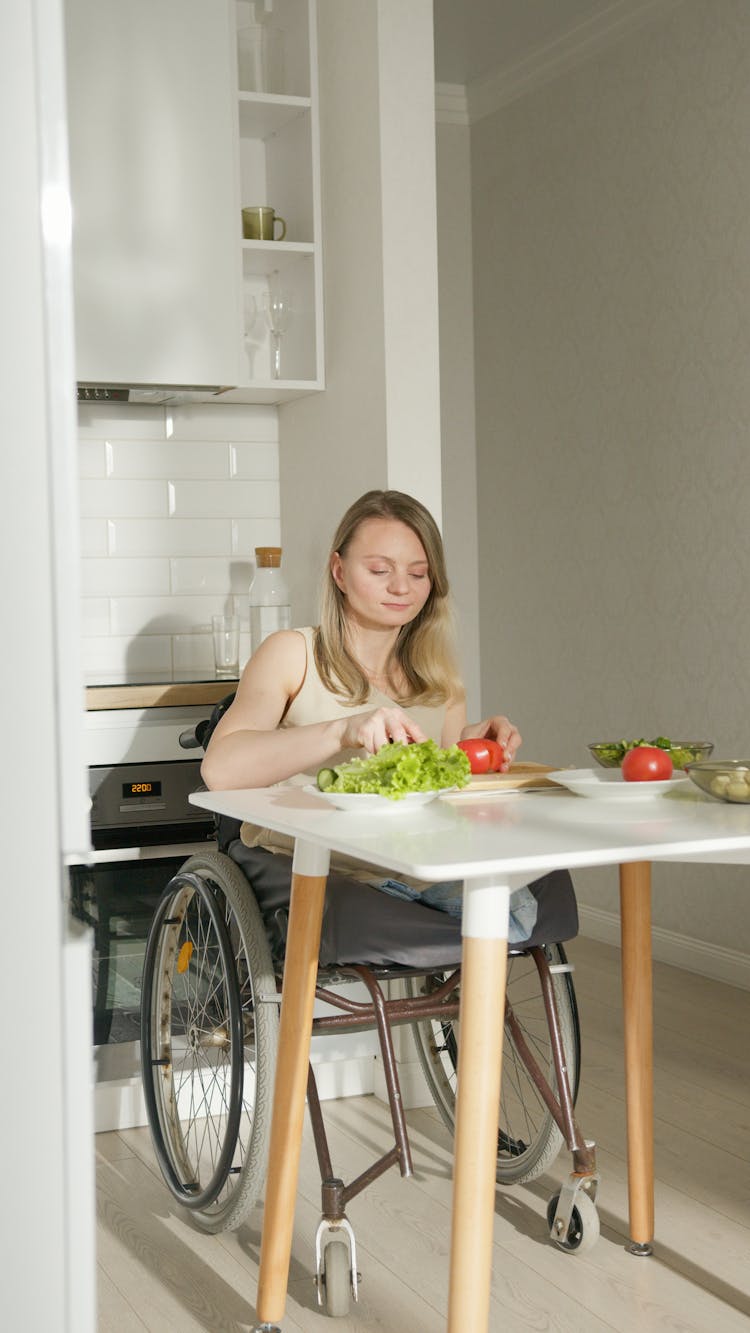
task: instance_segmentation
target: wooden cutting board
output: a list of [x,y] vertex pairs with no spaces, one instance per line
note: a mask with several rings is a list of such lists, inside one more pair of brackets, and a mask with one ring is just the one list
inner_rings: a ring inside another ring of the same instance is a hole
[[490,773],[472,776],[468,785],[452,795],[459,797],[464,794],[509,790],[549,788],[559,789],[559,784],[549,780],[546,775],[555,770],[553,766],[531,762],[513,763],[508,773]]

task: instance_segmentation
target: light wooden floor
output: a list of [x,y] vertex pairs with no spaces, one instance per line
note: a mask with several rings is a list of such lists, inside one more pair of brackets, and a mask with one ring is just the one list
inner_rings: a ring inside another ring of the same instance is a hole
[[[570,946],[582,1022],[584,1066],[578,1108],[583,1133],[597,1142],[601,1181],[598,1204],[603,1234],[592,1252],[576,1257],[559,1252],[546,1238],[545,1205],[569,1166],[561,1155],[550,1174],[526,1186],[497,1192],[491,1333],[527,1330],[578,1333],[606,1329],[652,1333],[750,1333],[750,1153],[749,994],[657,963],[655,970],[656,1152],[656,1250],[649,1260],[627,1254],[624,1120],[618,951],[581,939]],[[99,1333],[246,1333],[253,1323],[259,1240],[258,1216],[238,1232],[210,1238],[195,1231],[161,1184],[146,1129],[97,1136]],[[318,1312],[311,1278],[319,1203],[317,1168],[309,1134],[303,1165],[284,1332],[437,1333],[444,1329],[447,1287],[450,1193],[449,1141],[434,1111],[424,1110],[408,1113],[417,1176],[407,1181],[391,1170],[350,1205],[362,1278],[360,1303],[348,1319],[331,1321]],[[388,1110],[372,1096],[325,1103],[335,1170],[350,1180],[387,1141]]]

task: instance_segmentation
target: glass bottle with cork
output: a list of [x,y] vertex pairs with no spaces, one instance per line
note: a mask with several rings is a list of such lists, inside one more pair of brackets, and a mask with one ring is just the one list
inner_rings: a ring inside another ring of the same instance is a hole
[[289,589],[281,569],[282,547],[255,547],[256,569],[249,591],[250,621],[250,641],[251,653],[255,652],[263,640],[270,634],[278,630],[291,628],[291,613]]

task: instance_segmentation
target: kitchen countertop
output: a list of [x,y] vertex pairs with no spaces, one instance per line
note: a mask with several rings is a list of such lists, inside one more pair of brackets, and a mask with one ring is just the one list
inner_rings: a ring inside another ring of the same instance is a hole
[[195,673],[144,673],[139,676],[131,676],[124,680],[121,674],[86,681],[86,711],[137,709],[151,707],[175,707],[197,705],[214,705],[236,690],[237,679],[218,679],[214,676],[196,680]]

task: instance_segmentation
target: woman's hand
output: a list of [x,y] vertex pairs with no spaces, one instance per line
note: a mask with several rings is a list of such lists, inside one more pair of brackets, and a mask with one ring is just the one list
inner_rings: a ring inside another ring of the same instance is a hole
[[478,723],[465,726],[461,732],[461,739],[476,738],[488,738],[496,740],[503,748],[505,755],[505,760],[500,771],[507,771],[514,757],[522,742],[521,736],[517,729],[505,716],[497,715]]
[[383,745],[393,742],[407,743],[424,741],[426,737],[423,731],[402,709],[384,707],[373,711],[355,714],[347,720],[341,739],[341,748],[364,748],[368,753],[375,754]]

